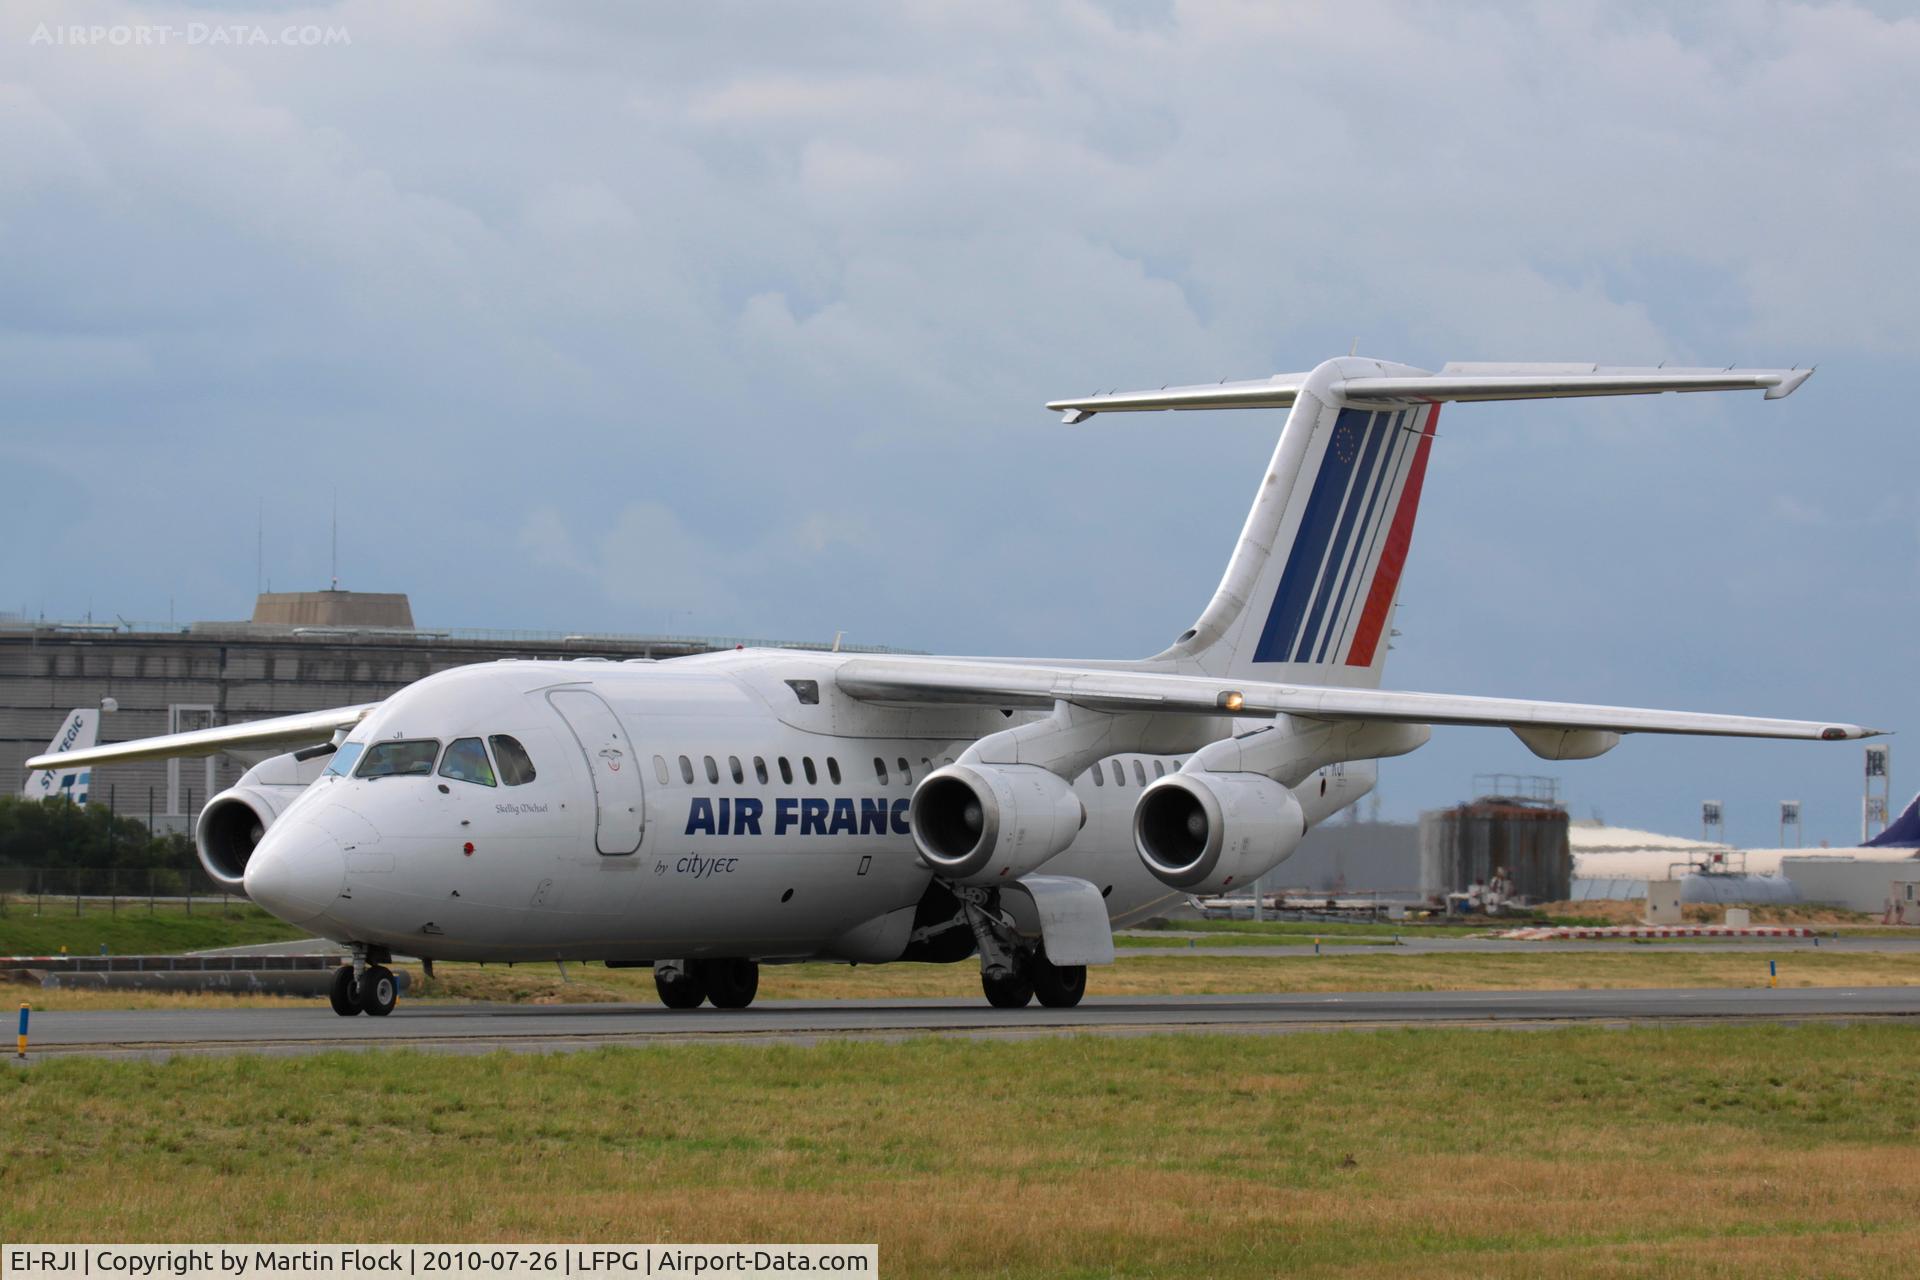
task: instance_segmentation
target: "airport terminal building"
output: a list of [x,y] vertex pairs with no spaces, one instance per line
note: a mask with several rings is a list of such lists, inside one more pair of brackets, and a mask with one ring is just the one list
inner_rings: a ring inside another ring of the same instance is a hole
[[[715,637],[579,634],[416,627],[406,595],[330,591],[261,594],[249,620],[172,625],[0,619],[0,772],[16,792],[26,779],[25,760],[45,750],[71,708],[105,706],[98,740],[107,743],[379,700],[416,680],[451,667],[510,658],[626,660],[662,659],[746,645],[825,650],[832,643]],[[190,830],[207,798],[237,781],[246,764],[229,756],[96,767],[89,799],[164,830]],[[882,647],[842,645],[848,651],[890,652]]]

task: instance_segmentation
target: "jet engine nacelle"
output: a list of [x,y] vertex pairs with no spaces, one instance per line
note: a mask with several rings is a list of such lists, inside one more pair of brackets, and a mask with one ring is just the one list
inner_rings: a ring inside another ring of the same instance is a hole
[[327,762],[325,755],[303,760],[291,753],[271,758],[248,770],[234,786],[214,796],[203,808],[196,825],[195,840],[199,861],[213,880],[231,893],[242,893],[246,863],[270,825],[298,798],[324,769]]
[[943,878],[960,884],[987,885],[1024,876],[1068,848],[1086,821],[1086,810],[1065,779],[1035,765],[953,764],[930,773],[915,790],[908,810],[912,835],[922,857]]
[[268,828],[289,803],[267,789],[237,785],[210,799],[199,816],[195,834],[198,859],[211,878],[231,892],[241,892],[246,863]]
[[1154,782],[1142,794],[1134,812],[1133,828],[1137,852],[1150,873],[1170,887],[1200,894],[1219,893],[1254,880],[1288,857],[1300,843],[1306,824],[1301,806],[1291,789],[1263,774],[1199,771],[1174,774]]

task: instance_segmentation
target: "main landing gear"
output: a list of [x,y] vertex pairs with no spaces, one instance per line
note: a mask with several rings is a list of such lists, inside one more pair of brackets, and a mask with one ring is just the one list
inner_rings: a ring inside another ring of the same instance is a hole
[[1045,1007],[1066,1008],[1077,1006],[1086,991],[1086,970],[1084,965],[1057,966],[1046,957],[1044,949],[1021,940],[997,910],[997,895],[974,888],[957,888],[955,892],[973,932],[980,957],[983,990],[991,1006],[1008,1009],[1025,1007],[1036,995]]
[[741,959],[659,961],[653,966],[657,995],[667,1008],[679,1010],[697,1009],[704,1002],[709,1002],[717,1009],[737,1010],[748,1008],[757,993],[759,965],[754,961]]
[[983,965],[982,986],[989,1003],[997,1008],[1023,1008],[1036,996],[1044,1007],[1071,1008],[1079,1004],[1086,990],[1086,967],[1082,965],[1060,966],[1048,960],[1042,950],[1016,953],[1014,967],[1008,972],[990,974]]
[[[363,1013],[371,1016],[384,1017],[392,1012],[397,1002],[398,984],[392,972],[381,963],[367,963],[367,949],[355,947],[355,962],[340,966],[334,973],[329,992],[331,1007],[338,1016],[348,1017]],[[388,959],[383,953],[379,959]]]

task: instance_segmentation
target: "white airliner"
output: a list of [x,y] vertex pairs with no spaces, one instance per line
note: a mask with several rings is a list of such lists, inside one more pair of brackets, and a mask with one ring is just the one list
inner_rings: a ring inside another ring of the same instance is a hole
[[286,921],[348,946],[354,960],[335,975],[335,1011],[384,1015],[394,1007],[393,955],[488,961],[579,960],[651,967],[661,1000],[674,1008],[749,1005],[763,962],[957,962],[978,955],[986,998],[997,1007],[1076,1004],[1091,966],[1113,961],[1112,928],[1181,895],[1218,893],[1250,882],[1288,857],[1305,831],[1372,789],[1378,759],[1416,750],[1436,723],[1506,727],[1545,759],[1593,758],[1635,732],[1836,740],[1877,733],[1859,726],[1379,689],[1398,587],[1442,402],[1753,389],[1777,399],[1799,387],[1811,370],[1635,369],[1574,365],[1448,365],[1437,373],[1350,356],[1269,380],[1089,397],[1052,404],[1072,423],[1109,410],[1291,408],[1218,592],[1165,652],[1139,661],[1007,660],[744,650],[663,661],[505,661],[442,671],[375,703],[70,752],[70,764],[288,747],[205,806],[196,836],[206,870]]
[[96,744],[101,713],[99,708],[76,708],[69,713],[50,742],[46,753],[30,762],[35,768],[29,773],[21,794],[25,799],[42,800],[61,796],[82,807],[87,803],[92,771],[73,758],[73,753],[85,751]]

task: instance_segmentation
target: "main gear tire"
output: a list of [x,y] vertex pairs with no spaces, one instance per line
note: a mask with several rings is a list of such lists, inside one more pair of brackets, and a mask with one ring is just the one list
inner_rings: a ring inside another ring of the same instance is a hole
[[995,1008],[1006,1009],[1022,1008],[1029,1004],[1034,994],[1034,986],[1026,972],[1017,972],[998,979],[982,975],[983,990],[989,1003]]
[[1033,990],[1042,1005],[1051,1008],[1070,1008],[1078,1005],[1086,991],[1086,967],[1082,965],[1056,966],[1041,955],[1035,959],[1031,971]]
[[690,1010],[699,1008],[708,996],[704,967],[699,961],[689,961],[678,971],[679,977],[667,977],[672,971],[654,970],[654,980],[658,997],[663,1005],[670,1009]]
[[727,959],[706,962],[707,997],[716,1009],[739,1010],[748,1008],[757,993],[759,966],[756,962],[744,959]]

